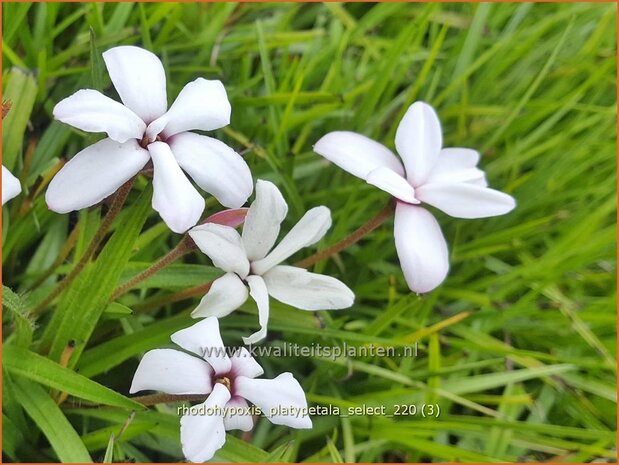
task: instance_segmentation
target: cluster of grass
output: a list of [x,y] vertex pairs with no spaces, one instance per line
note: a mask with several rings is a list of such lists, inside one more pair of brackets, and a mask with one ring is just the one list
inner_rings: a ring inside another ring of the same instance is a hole
[[[83,87],[98,88],[115,97],[100,57],[102,50],[121,44],[139,44],[161,56],[168,75],[168,94],[174,97],[185,83],[199,76],[223,80],[233,107],[232,124],[215,134],[246,156],[255,177],[275,181],[291,206],[285,231],[311,206],[326,205],[333,211],[334,226],[317,250],[336,242],[370,219],[388,200],[387,195],[329,164],[312,152],[312,144],[323,134],[340,128],[361,132],[392,147],[396,125],[410,103],[420,99],[434,104],[442,120],[446,145],[478,148],[491,185],[516,196],[518,208],[504,217],[462,221],[438,214],[450,247],[450,278],[437,290],[422,297],[409,293],[398,265],[389,223],[346,251],[313,267],[346,282],[358,295],[354,308],[337,312],[305,313],[272,301],[269,344],[418,345],[417,357],[350,358],[260,358],[268,377],[291,370],[302,383],[310,404],[348,407],[416,405],[415,416],[316,416],[312,431],[295,431],[261,420],[250,434],[232,433],[215,459],[229,461],[465,461],[614,461],[616,457],[616,174],[616,5],[608,3],[538,4],[390,4],[3,3],[3,97],[14,104],[3,124],[2,162],[21,179],[25,192],[3,208],[3,457],[9,461],[175,461],[181,459],[176,405],[160,405],[145,411],[125,396],[139,357],[147,350],[169,345],[169,334],[192,323],[188,315],[199,299],[182,293],[211,280],[218,272],[204,255],[189,255],[110,304],[113,289],[169,251],[179,240],[151,209],[149,179],[139,179],[100,254],[53,304],[36,314],[31,311],[79,261],[100,223],[106,205],[64,216],[46,210],[44,189],[60,163],[96,139],[53,121],[50,111],[58,101]],[[257,326],[256,310],[251,302],[221,322],[224,341],[234,345]],[[440,415],[421,415],[422,405],[439,405]],[[209,198],[208,212],[221,207]]]

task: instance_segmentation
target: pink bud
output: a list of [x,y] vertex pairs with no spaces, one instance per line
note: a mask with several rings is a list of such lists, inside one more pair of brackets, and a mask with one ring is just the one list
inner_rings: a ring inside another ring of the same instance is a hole
[[213,223],[227,226],[235,228],[239,226],[244,223],[248,208],[239,208],[237,209],[229,209],[218,212],[210,216],[203,221],[202,224],[209,223]]

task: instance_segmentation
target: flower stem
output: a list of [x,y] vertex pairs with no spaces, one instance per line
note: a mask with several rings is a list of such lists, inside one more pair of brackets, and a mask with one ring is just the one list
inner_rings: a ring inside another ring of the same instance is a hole
[[114,220],[121,210],[133,185],[135,178],[132,178],[119,188],[113,200],[110,208],[106,214],[99,228],[96,232],[88,247],[76,265],[71,271],[32,311],[33,314],[37,314],[44,310],[52,301],[66,289],[85,267],[98,248],[112,224]]
[[390,202],[374,217],[345,238],[335,244],[304,259],[294,265],[303,268],[307,268],[323,260],[332,256],[356,243],[368,234],[380,226],[394,214],[394,204]]
[[110,300],[113,301],[130,290],[138,284],[165,268],[179,258],[195,249],[196,247],[190,236],[186,235],[171,251],[145,270],[124,283],[115,290]]
[[142,396],[132,397],[131,399],[145,406],[150,406],[158,404],[165,403],[188,401],[203,401],[209,396],[202,394],[177,395],[163,394],[152,394]]

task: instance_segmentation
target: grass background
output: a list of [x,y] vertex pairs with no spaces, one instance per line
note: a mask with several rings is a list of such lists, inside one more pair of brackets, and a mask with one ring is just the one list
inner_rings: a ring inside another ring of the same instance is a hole
[[[72,215],[51,214],[44,205],[44,190],[59,163],[99,138],[52,121],[51,110],[58,101],[83,87],[99,88],[115,98],[99,53],[119,44],[139,44],[161,56],[168,75],[168,96],[173,99],[185,83],[199,76],[223,80],[233,107],[232,124],[215,135],[245,154],[255,178],[271,179],[281,188],[291,208],[284,229],[288,230],[307,208],[322,204],[332,209],[334,226],[316,250],[338,241],[373,216],[387,201],[389,196],[329,164],[311,151],[312,144],[329,130],[346,129],[363,133],[392,147],[396,125],[410,103],[421,98],[435,106],[442,120],[446,145],[478,148],[491,185],[516,196],[519,208],[504,217],[463,221],[437,213],[450,247],[452,271],[443,286],[422,298],[408,292],[396,259],[391,224],[384,225],[358,245],[313,268],[342,279],[357,293],[354,309],[315,315],[272,302],[269,344],[418,344],[418,358],[259,359],[268,376],[291,370],[305,388],[310,405],[384,406],[392,413],[394,404],[439,405],[439,417],[315,416],[313,430],[298,432],[260,420],[251,434],[232,433],[215,459],[229,461],[465,461],[616,461],[616,5],[607,3],[537,4],[179,4],[3,3],[3,96],[14,104],[3,124],[3,163],[23,181],[24,193],[3,208],[3,456],[6,461],[180,461],[177,405],[163,405],[129,414],[137,406],[124,396],[142,352],[169,344],[169,334],[192,323],[188,316],[200,297],[180,300],[182,290],[203,284],[218,274],[206,257],[193,253],[108,306],[113,289],[166,253],[179,241],[150,208],[149,180],[139,179],[99,256],[52,306],[35,316],[31,310],[77,262],[98,226],[106,205]],[[257,327],[256,309],[249,303],[222,321],[224,340],[233,345]],[[209,198],[208,213],[222,208]],[[76,342],[71,356],[65,351],[69,339]],[[89,401],[107,406],[87,409]]]

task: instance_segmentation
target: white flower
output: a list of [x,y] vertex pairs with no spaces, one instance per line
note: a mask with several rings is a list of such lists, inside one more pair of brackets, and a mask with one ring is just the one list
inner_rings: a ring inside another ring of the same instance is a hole
[[288,372],[281,374],[274,379],[254,379],[263,374],[263,370],[244,347],[227,356],[220,334],[218,321],[214,316],[172,335],[171,340],[186,351],[197,354],[200,358],[172,349],[158,349],[147,352],[139,363],[129,392],[133,393],[143,390],[155,390],[175,395],[192,394],[210,394],[204,403],[192,407],[189,413],[181,418],[181,441],[184,457],[193,462],[202,462],[210,459],[225,444],[225,431],[236,429],[249,432],[253,427],[253,410],[249,409],[247,401],[255,405],[272,423],[302,429],[312,428],[312,423],[307,413],[307,403],[304,392],[298,381]]
[[346,285],[332,277],[309,272],[302,268],[278,265],[302,248],[318,242],[325,234],[331,225],[330,209],[320,206],[309,210],[281,241],[273,248],[280,230],[280,225],[286,216],[288,207],[277,187],[270,182],[258,180],[256,186],[256,198],[248,210],[241,237],[234,228],[211,223],[197,226],[188,232],[202,252],[209,256],[215,265],[227,273],[215,281],[196,309],[192,313],[192,317],[226,316],[245,302],[249,293],[257,303],[259,315],[260,330],[243,340],[247,344],[253,344],[266,337],[269,314],[269,295],[286,304],[305,310],[340,309],[350,307],[354,301],[354,294]]
[[6,168],[2,164],[2,205],[17,196],[21,191],[21,185],[18,179]]
[[449,267],[447,246],[439,225],[432,214],[418,205],[423,202],[433,206],[454,217],[463,218],[482,218],[505,214],[515,208],[515,200],[507,194],[488,188],[484,173],[476,167],[480,155],[474,150],[463,148],[442,148],[442,134],[439,120],[432,107],[422,102],[415,102],[407,111],[397,130],[395,144],[403,163],[386,147],[362,135],[352,132],[332,132],[321,138],[314,146],[314,150],[343,169],[394,196],[397,200],[394,231],[396,247],[402,269],[410,289],[419,293],[427,292],[437,287],[446,277]]
[[65,213],[94,205],[110,195],[142,169],[151,159],[154,169],[153,180],[154,190],[152,205],[173,232],[181,233],[197,223],[204,209],[205,201],[184,174],[183,169],[203,189],[213,195],[226,207],[237,208],[244,204],[252,191],[253,185],[250,171],[242,157],[221,141],[187,131],[194,130],[210,131],[229,125],[231,109],[223,84],[219,81],[199,78],[185,86],[167,112],[166,78],[164,69],[159,59],[149,51],[133,46],[114,47],[102,54],[112,81],[124,105],[90,89],[80,90],[57,104],[54,109],[54,118],[86,132],[106,132],[108,137],[86,148],[73,157],[52,180],[45,196],[50,210]]

